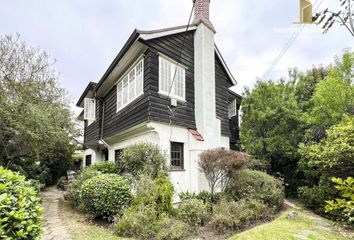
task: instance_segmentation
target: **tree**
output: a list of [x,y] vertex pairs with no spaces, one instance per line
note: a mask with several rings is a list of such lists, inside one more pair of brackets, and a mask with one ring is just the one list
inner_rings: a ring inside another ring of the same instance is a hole
[[353,7],[354,0],[339,0],[340,7],[342,8],[341,10],[336,12],[326,9],[323,11],[316,13],[314,17],[313,16],[313,21],[316,22],[317,20],[317,24],[322,24],[322,27],[324,31],[324,33],[326,33],[333,27],[335,23],[339,23],[341,26],[345,26],[349,32],[354,38],[354,5]]
[[27,46],[25,42],[20,41],[18,36],[5,36],[0,38],[0,165],[19,171],[29,178],[36,178],[49,184],[53,183],[60,175],[64,174],[74,149],[72,141],[78,134],[74,124],[69,104],[70,102],[64,89],[59,86],[56,73],[51,67],[50,59],[47,53],[35,48]]
[[325,136],[325,132],[328,128],[337,123],[342,119],[345,114],[354,114],[354,90],[352,86],[352,83],[354,75],[353,69],[354,65],[354,52],[346,51],[341,57],[337,57],[334,66],[329,67],[328,74],[325,79],[316,85],[313,96],[311,98],[311,107],[308,111],[304,113],[303,119],[307,122],[308,133],[307,134],[308,141],[313,141],[318,142]]
[[298,183],[297,168],[299,157],[297,147],[303,137],[300,130],[302,125],[301,118],[302,113],[300,109],[294,93],[294,84],[282,81],[278,82],[266,81],[258,81],[252,91],[246,88],[243,97],[242,106],[241,143],[248,153],[255,158],[269,163],[270,167],[269,172],[282,178],[288,184],[287,193],[293,195],[296,191],[296,184]]
[[224,189],[226,186],[230,178],[239,170],[248,163],[249,159],[248,155],[244,153],[230,150],[226,150],[222,148],[216,148],[207,150],[200,154],[198,164],[200,169],[204,174],[208,182],[210,189],[211,194],[214,194],[217,188]]

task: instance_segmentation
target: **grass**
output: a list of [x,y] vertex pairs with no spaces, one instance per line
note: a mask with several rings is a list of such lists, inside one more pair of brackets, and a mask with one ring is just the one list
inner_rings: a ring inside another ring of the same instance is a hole
[[256,227],[250,230],[241,233],[234,236],[229,239],[232,240],[300,240],[304,239],[313,240],[348,240],[353,238],[343,236],[338,230],[332,227],[331,222],[320,217],[312,214],[304,210],[295,210],[298,212],[298,216],[293,219],[288,219],[287,216],[290,210],[284,212],[277,218],[273,221]]
[[103,240],[101,239],[110,240],[124,240],[114,235],[113,229],[111,225],[107,225],[103,226],[97,224],[93,222],[84,214],[79,213],[75,211],[72,207],[69,202],[63,201],[61,200],[59,203],[59,208],[62,219],[65,219],[66,226],[67,226],[70,233],[73,239],[78,240]]

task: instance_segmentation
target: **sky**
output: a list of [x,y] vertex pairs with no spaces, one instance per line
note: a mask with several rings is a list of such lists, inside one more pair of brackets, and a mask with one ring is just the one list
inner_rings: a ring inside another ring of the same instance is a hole
[[[73,100],[73,106],[87,85],[91,81],[98,82],[128,38],[135,28],[143,30],[150,30],[187,24],[192,5],[192,0],[58,0],[0,0],[0,35],[20,33],[22,41],[46,51],[52,58],[58,60],[53,67],[58,71],[60,84],[66,89]],[[258,78],[262,78],[289,39],[299,26],[292,23],[299,20],[299,0],[211,0],[211,20],[216,30],[215,40],[231,71],[239,83],[235,89],[240,95],[245,87],[252,87]],[[345,48],[354,47],[354,39],[344,27],[337,26],[326,34],[322,34],[320,27],[315,25],[307,25],[267,78],[277,79],[287,76],[289,67],[296,67],[303,71],[319,64],[326,66],[332,62],[335,56],[341,53]],[[334,10],[338,8],[338,0],[313,0],[315,7],[319,4],[318,11],[329,7]],[[80,110],[73,108],[76,113]]]

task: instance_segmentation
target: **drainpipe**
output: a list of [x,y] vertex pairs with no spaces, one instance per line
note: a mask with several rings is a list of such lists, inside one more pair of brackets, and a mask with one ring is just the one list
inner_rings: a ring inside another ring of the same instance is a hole
[[105,102],[100,99],[103,103],[102,112],[102,116],[100,136],[100,140],[97,142],[100,144],[102,144],[105,145],[109,150],[113,150],[112,149],[109,145],[108,143],[103,140],[103,130],[104,118],[105,106]]

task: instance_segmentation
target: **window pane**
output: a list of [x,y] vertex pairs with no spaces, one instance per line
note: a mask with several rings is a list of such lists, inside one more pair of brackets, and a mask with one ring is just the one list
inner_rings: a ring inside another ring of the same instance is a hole
[[177,70],[174,83],[174,94],[179,97],[184,98],[184,69],[180,67],[177,67]]
[[170,155],[171,161],[171,165],[173,169],[183,169],[183,143],[171,142],[171,151]]
[[117,109],[120,109],[122,106],[122,82],[119,82],[117,86]]
[[135,81],[136,83],[135,78],[135,69],[133,69],[129,74],[129,101],[131,101],[134,97],[135,99]]
[[128,76],[126,76],[123,80],[123,105],[127,104],[128,102]]
[[136,69],[136,95],[138,95],[143,92],[143,61],[140,61],[137,66]]

